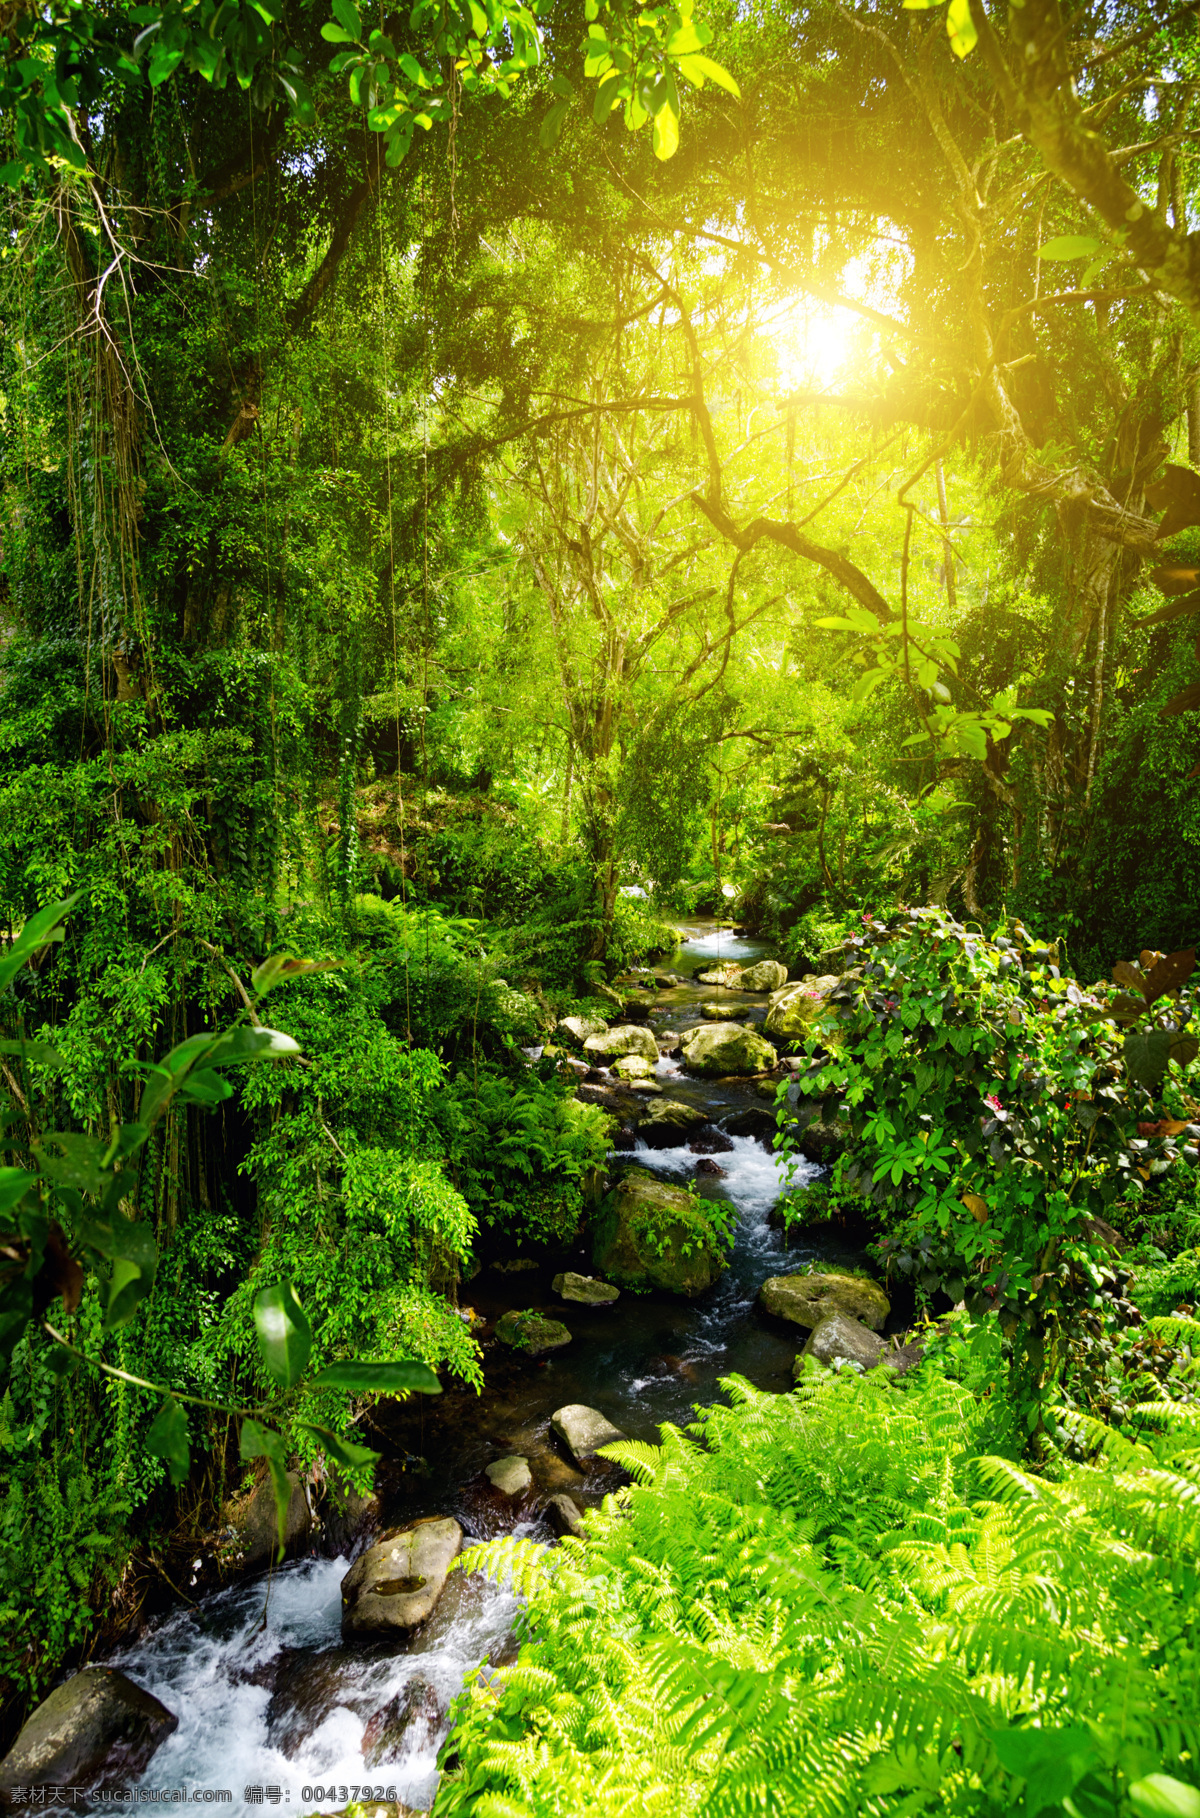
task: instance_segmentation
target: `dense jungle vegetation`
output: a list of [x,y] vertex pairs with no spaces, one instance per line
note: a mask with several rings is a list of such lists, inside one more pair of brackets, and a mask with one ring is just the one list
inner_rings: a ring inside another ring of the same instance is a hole
[[[736,1380],[694,1430],[619,1454],[636,1482],[549,1555],[509,1539],[489,1555],[528,1595],[521,1663],[465,1695],[435,1810],[447,1814],[1200,1814],[1200,678],[1200,55],[1194,9],[1158,0],[805,0],[805,4],[486,0],[361,12],[354,0],[5,0],[0,5],[0,1241],[0,1692],[5,1746],[54,1680],[101,1645],[169,1536],[210,1531],[228,1495],[265,1470],[286,1504],[290,1466],[370,1482],[372,1397],[485,1381],[457,1288],[479,1261],[566,1243],[586,1226],[611,1127],[555,1058],[526,1059],[564,1015],[612,1015],[615,979],[670,953],[688,916],[720,915],[768,941],[792,973],[843,980],[803,1042],[809,1090],[847,1119],[848,1145],[825,1184],[787,1196],[789,1221],[867,1220],[876,1264],[940,1320],[911,1376],[806,1375],[787,1397]],[[778,1096],[783,1167],[796,1142],[784,1078]]]

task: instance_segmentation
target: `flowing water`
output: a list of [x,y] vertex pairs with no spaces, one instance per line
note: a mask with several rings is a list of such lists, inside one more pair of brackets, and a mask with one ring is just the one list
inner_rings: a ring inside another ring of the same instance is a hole
[[[471,1667],[507,1658],[516,1600],[475,1574],[453,1574],[434,1614],[410,1642],[341,1643],[339,1586],[350,1561],[346,1556],[298,1560],[175,1613],[114,1661],[180,1717],[179,1728],[152,1760],[142,1787],[228,1788],[234,1812],[264,1805],[333,1811],[362,1788],[424,1808],[432,1802],[446,1707]],[[436,1416],[405,1409],[399,1446],[421,1451],[420,1471],[405,1473],[384,1497],[384,1525],[431,1514],[454,1514],[471,1540],[512,1529],[542,1541],[552,1537],[537,1511],[542,1496],[563,1488],[594,1504],[614,1482],[612,1468],[597,1464],[585,1475],[573,1470],[549,1441],[549,1416],[565,1402],[596,1406],[630,1437],[657,1440],[660,1422],[684,1423],[719,1394],[719,1378],[737,1371],[767,1391],[789,1389],[797,1335],[761,1312],[756,1299],[764,1278],[805,1260],[858,1260],[833,1240],[794,1242],[788,1253],[767,1219],[781,1188],[773,1153],[757,1136],[741,1134],[711,1158],[723,1173],[697,1172],[698,1155],[688,1147],[652,1150],[642,1142],[622,1158],[732,1202],[739,1217],[730,1265],[715,1288],[695,1302],[627,1293],[609,1307],[564,1306],[550,1291],[551,1266],[520,1273],[485,1270],[467,1292],[489,1322],[510,1306],[542,1306],[570,1326],[572,1344],[541,1362],[489,1347],[485,1397],[450,1390],[438,1403]],[[747,1084],[690,1079],[677,1061],[663,1059],[657,1070],[665,1094],[705,1108],[716,1127],[764,1104]],[[650,1023],[661,1033],[700,1021],[699,1004],[717,995],[751,1008],[750,1022],[762,1022],[767,1000],[690,983],[662,992]],[[685,977],[729,959],[746,964],[763,955],[762,946],[707,925],[676,951],[671,968]],[[512,1503],[489,1488],[482,1467],[508,1451],[530,1458],[535,1492]],[[367,1767],[363,1753],[409,1710],[417,1713],[377,1766]],[[821,1170],[801,1161],[796,1181],[813,1179]],[[588,1273],[591,1261],[583,1250],[568,1264]]]

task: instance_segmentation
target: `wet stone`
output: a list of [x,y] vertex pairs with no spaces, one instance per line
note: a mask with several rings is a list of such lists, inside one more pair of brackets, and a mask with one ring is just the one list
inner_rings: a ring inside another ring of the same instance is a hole
[[528,1461],[523,1456],[513,1455],[495,1461],[486,1467],[485,1473],[494,1488],[510,1498],[524,1494],[532,1485],[532,1475]]
[[547,1498],[542,1510],[543,1515],[557,1534],[584,1538],[586,1533],[580,1508],[574,1499],[565,1493],[560,1492]]
[[410,1528],[392,1532],[361,1555],[341,1581],[343,1634],[411,1629],[430,1615],[445,1585],[448,1571],[462,1544],[462,1528],[452,1518],[435,1518],[417,1522]]
[[161,1743],[178,1728],[178,1718],[149,1693],[115,1668],[88,1667],[55,1689],[33,1712],[0,1765],[0,1796],[18,1787],[88,1786],[103,1779],[128,1783],[139,1778]]
[[611,1303],[619,1298],[619,1290],[611,1284],[570,1270],[553,1277],[552,1290],[566,1300],[586,1304],[598,1305]]
[[568,1404],[558,1409],[551,1417],[551,1428],[564,1444],[578,1465],[583,1466],[594,1456],[598,1448],[625,1439],[626,1435],[612,1424],[600,1411],[582,1404]]
[[546,1317],[532,1309],[519,1310],[512,1309],[502,1315],[496,1324],[495,1335],[500,1342],[531,1355],[537,1355],[559,1348],[571,1342],[571,1332],[557,1320]]
[[369,1770],[398,1762],[407,1749],[429,1749],[445,1721],[446,1706],[434,1687],[423,1677],[417,1676],[397,1692],[391,1700],[368,1719],[362,1745],[364,1765]]

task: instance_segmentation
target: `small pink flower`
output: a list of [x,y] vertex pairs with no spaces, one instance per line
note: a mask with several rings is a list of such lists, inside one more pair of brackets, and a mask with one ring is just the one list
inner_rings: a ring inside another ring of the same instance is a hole
[[997,1095],[991,1094],[984,1097],[984,1103],[994,1112],[998,1113],[1002,1112],[1004,1108]]

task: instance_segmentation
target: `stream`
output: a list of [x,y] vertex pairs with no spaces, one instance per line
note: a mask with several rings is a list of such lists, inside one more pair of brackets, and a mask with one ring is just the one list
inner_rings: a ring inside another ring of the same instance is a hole
[[[860,1261],[834,1233],[793,1237],[789,1251],[767,1221],[780,1189],[774,1154],[754,1135],[734,1135],[731,1148],[712,1156],[724,1177],[696,1171],[698,1156],[687,1147],[653,1150],[640,1143],[619,1157],[733,1202],[739,1218],[731,1262],[718,1284],[694,1303],[663,1295],[623,1295],[611,1306],[566,1305],[551,1293],[551,1276],[564,1265],[590,1273],[590,1253],[524,1272],[487,1268],[462,1293],[490,1323],[509,1307],[542,1307],[572,1331],[572,1344],[542,1362],[485,1343],[487,1386],[482,1397],[450,1387],[431,1414],[410,1404],[399,1410],[396,1449],[419,1451],[419,1469],[395,1473],[382,1488],[380,1527],[447,1513],[460,1521],[470,1543],[509,1529],[546,1542],[553,1536],[537,1510],[544,1495],[566,1488],[593,1505],[620,1479],[599,1461],[584,1475],[568,1464],[549,1438],[549,1417],[558,1406],[578,1401],[599,1409],[629,1436],[656,1442],[661,1421],[684,1424],[719,1395],[719,1378],[737,1372],[769,1392],[789,1390],[799,1335],[761,1312],[756,1299],[763,1279],[804,1261]],[[360,1542],[341,1556],[302,1558],[174,1612],[111,1660],[179,1716],[179,1727],[155,1754],[142,1787],[229,1788],[235,1813],[268,1803],[301,1811],[336,1810],[362,1789],[424,1809],[433,1802],[447,1707],[471,1667],[510,1658],[515,1599],[475,1574],[453,1573],[431,1618],[407,1640],[341,1641],[339,1585]],[[692,982],[692,974],[730,960],[746,964],[764,955],[764,946],[711,924],[698,927],[667,964],[690,982],[660,993],[649,1024],[659,1034],[701,1021],[699,1005],[719,992]],[[678,1061],[663,1058],[656,1070],[665,1095],[703,1107],[717,1126],[753,1106],[768,1110],[752,1082],[714,1081],[686,1076]],[[534,1474],[534,1491],[511,1501],[490,1488],[482,1467],[511,1451],[526,1455]],[[364,1746],[405,1704],[417,1713],[380,1766],[364,1766]],[[766,995],[718,993],[751,1008],[750,1023],[763,1021]],[[816,1178],[822,1170],[801,1160],[796,1183]]]

